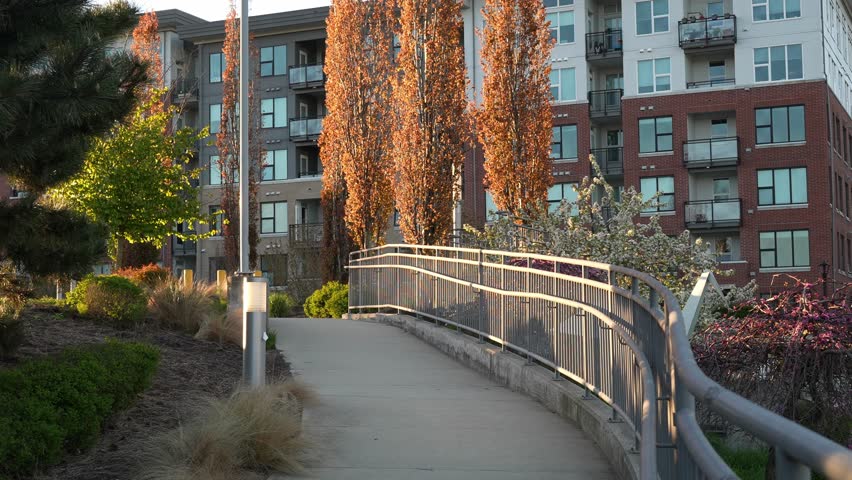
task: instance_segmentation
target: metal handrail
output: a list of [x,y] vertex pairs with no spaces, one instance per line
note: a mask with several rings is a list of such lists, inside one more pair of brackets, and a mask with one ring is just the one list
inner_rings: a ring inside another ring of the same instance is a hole
[[596,90],[588,92],[588,96],[590,116],[595,117],[617,116],[621,114],[621,99],[624,93],[624,89],[608,89],[606,90]]
[[[595,156],[600,169],[603,174],[619,175],[624,173],[623,152],[623,147],[619,146],[610,146],[590,149],[590,154]],[[592,175],[596,173],[593,167],[590,167]]]
[[[685,479],[696,478],[729,479],[737,478],[708,442],[695,419],[696,400],[728,421],[776,448],[776,467],[778,479],[808,479],[812,468],[832,480],[852,480],[852,454],[849,450],[720,386],[701,371],[693,357],[680,307],[674,294],[647,273],[609,264],[535,254],[437,246],[387,245],[350,254],[350,310],[369,308],[394,308],[452,325],[534,359],[579,383],[611,406],[633,428],[640,448],[640,478]],[[640,370],[632,375],[606,356],[623,347],[618,353],[632,356]],[[548,338],[543,320],[531,316],[533,311],[548,315],[553,338]],[[554,344],[552,351],[539,351],[541,335]],[[644,409],[651,391],[656,408]],[[607,335],[613,349],[607,350]],[[587,355],[578,361],[578,351]],[[469,299],[473,308],[462,302]]]
[[[684,202],[685,224],[688,228],[691,226],[697,227],[702,226],[712,227],[725,225],[728,226],[740,226],[742,219],[742,203],[740,198],[731,198],[730,199],[692,200]],[[703,207],[705,206],[709,206],[709,210]],[[725,208],[725,206],[728,206],[736,208]]]
[[688,167],[700,167],[729,166],[739,164],[739,136],[722,137],[688,140],[683,142],[684,164]]
[[724,45],[736,43],[737,39],[737,29],[736,16],[732,14],[728,14],[721,16],[715,16],[707,18],[682,20],[678,22],[679,38],[679,46],[685,49],[706,47],[716,45]]
[[615,56],[621,56],[623,53],[623,38],[621,29],[612,29],[607,31],[586,33],[586,59],[605,58]]

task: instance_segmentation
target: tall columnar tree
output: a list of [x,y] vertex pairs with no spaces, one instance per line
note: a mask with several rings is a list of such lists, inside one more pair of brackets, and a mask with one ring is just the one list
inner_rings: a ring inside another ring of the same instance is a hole
[[468,127],[465,92],[467,82],[460,34],[462,27],[460,12],[461,2],[454,0],[400,0],[400,52],[398,58],[399,72],[393,94],[394,104],[397,116],[393,137],[396,168],[396,204],[400,214],[400,227],[406,242],[422,244],[437,244],[445,242],[452,229],[452,211],[458,193],[456,185],[462,170]]
[[541,0],[486,0],[483,10],[485,25],[479,33],[482,42],[483,90],[483,102],[477,113],[477,127],[485,157],[485,183],[498,209],[507,210],[515,215],[529,217],[541,211],[540,206],[546,203],[548,189],[552,183],[552,162],[549,155],[552,130],[552,116],[550,106],[550,60],[552,44]]
[[[233,0],[230,11],[225,21],[225,39],[223,47],[225,66],[222,76],[223,98],[220,129],[217,135],[216,143],[219,153],[218,165],[222,180],[222,195],[221,200],[225,266],[228,272],[235,272],[239,266],[240,218],[239,203],[239,150],[240,144],[238,104],[239,100],[239,65],[240,55],[239,22]],[[258,262],[257,247],[259,236],[257,221],[258,204],[257,193],[264,152],[260,142],[259,101],[254,92],[254,80],[259,74],[259,64],[252,62],[252,78],[249,88],[249,155],[250,173],[248,178],[249,188],[249,231],[248,245],[250,249],[249,258],[250,268],[256,268]]]
[[347,277],[346,267],[349,253],[354,250],[354,243],[345,224],[345,214],[348,194],[345,177],[339,156],[326,153],[322,158],[323,170],[321,200],[323,211],[323,265],[322,270],[324,283],[333,280],[345,282]]
[[126,117],[135,104],[139,85],[145,81],[145,66],[130,55],[121,53],[106,55],[111,42],[128,32],[137,23],[137,11],[125,1],[95,7],[90,0],[38,1],[6,0],[0,8],[0,158],[0,170],[31,193],[28,201],[14,205],[0,203],[0,260],[12,260],[20,267],[34,274],[77,274],[85,272],[103,250],[104,242],[99,230],[80,215],[35,203],[43,191],[65,181],[79,171],[93,139],[108,132],[115,122]]
[[[164,87],[164,75],[163,66],[160,54],[160,42],[158,18],[155,11],[145,13],[139,18],[139,22],[132,32],[133,42],[131,52],[141,61],[147,64],[149,81],[143,96],[143,103],[148,101],[153,93]],[[153,109],[161,106],[162,102],[152,104]]]
[[334,0],[327,21],[327,43],[325,60],[326,84],[326,115],[320,140],[320,154],[324,161],[331,158],[339,159],[343,172],[348,194],[345,212],[346,224],[353,239],[360,248],[367,248],[383,242],[386,225],[393,212],[391,138],[389,134],[394,124],[391,107],[391,81],[393,70],[393,52],[394,0],[378,0],[367,2],[359,0]]

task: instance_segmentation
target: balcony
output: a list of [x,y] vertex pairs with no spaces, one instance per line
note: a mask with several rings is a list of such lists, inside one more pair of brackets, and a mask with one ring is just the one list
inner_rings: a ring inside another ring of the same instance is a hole
[[198,81],[194,78],[178,77],[173,82],[170,91],[172,96],[171,99],[173,104],[184,105],[197,105],[198,99]]
[[622,30],[607,30],[609,31],[590,33],[586,34],[586,57],[588,61],[596,61],[613,60],[612,64],[619,62],[623,55]]
[[[606,148],[591,149],[590,153],[594,155],[603,175],[621,175],[624,173],[623,160],[623,147],[604,147]],[[594,169],[591,174],[595,175]]]
[[735,228],[741,226],[741,201],[738,197],[737,199],[715,200],[689,201],[685,203],[685,225],[689,229]]
[[679,29],[679,44],[681,48],[687,51],[712,47],[733,46],[737,40],[736,17],[730,13],[723,16],[715,16],[708,18],[685,18],[678,23]]
[[197,245],[195,241],[185,240],[182,241],[176,238],[173,248],[173,254],[176,256],[193,256],[197,254]]
[[293,66],[289,67],[289,87],[294,90],[301,89],[322,87],[325,82],[325,76],[323,68],[324,64],[312,64],[308,65]]
[[290,119],[289,130],[290,140],[295,142],[316,141],[318,138],[322,130],[323,117],[315,117],[311,118],[298,118]]
[[289,227],[289,246],[297,248],[314,248],[322,245],[323,237],[323,223],[303,223],[301,224],[291,224]]
[[737,81],[733,78],[727,79],[720,79],[710,80],[691,82],[687,82],[686,89],[692,89],[711,88],[719,86],[730,85],[735,85]]
[[684,142],[684,163],[687,168],[707,168],[735,166],[739,164],[739,137],[726,137],[722,138],[703,139],[691,140]]
[[620,119],[621,115],[621,99],[623,95],[623,89],[612,89],[608,90],[602,90],[590,91],[588,95],[589,103],[589,113],[591,119],[604,120],[609,120]]

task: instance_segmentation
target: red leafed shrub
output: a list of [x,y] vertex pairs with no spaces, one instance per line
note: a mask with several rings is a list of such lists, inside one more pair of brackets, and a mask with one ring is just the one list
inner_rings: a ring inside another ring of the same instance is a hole
[[797,282],[793,288],[766,299],[758,299],[737,305],[722,313],[719,321],[709,324],[693,338],[693,350],[698,363],[705,373],[723,385],[771,410],[817,431],[844,445],[849,445],[852,440],[852,371],[852,284],[839,290],[832,297],[822,297],[813,284]]
[[170,277],[171,273],[169,269],[153,264],[149,264],[135,268],[132,267],[121,269],[115,272],[118,275],[129,279],[140,286],[151,289],[155,287],[160,283],[166,280]]
[[[582,267],[577,265],[562,263],[558,263],[558,273],[572,276],[583,277]],[[535,269],[552,272],[554,271],[554,261],[538,259],[530,259],[529,263],[529,267]],[[593,268],[586,268],[586,278],[603,282],[607,282],[607,272]],[[528,267],[527,258],[515,258],[507,262],[507,264],[520,267]]]

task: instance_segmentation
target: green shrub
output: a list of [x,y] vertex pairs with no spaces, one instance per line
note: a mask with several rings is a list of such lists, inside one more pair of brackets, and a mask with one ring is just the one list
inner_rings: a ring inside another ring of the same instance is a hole
[[331,318],[340,318],[348,312],[348,289],[345,288],[340,290],[335,291],[326,303],[326,310]]
[[277,336],[276,332],[268,332],[267,335],[266,346],[266,350],[275,350],[276,348],[276,342]]
[[[305,314],[311,318],[326,318],[333,317],[339,310],[340,298],[336,299],[333,312],[328,309],[332,306],[329,302],[336,293],[341,292],[348,292],[348,286],[335,281],[330,281],[317,290],[306,299],[304,306]],[[342,313],[334,317],[339,318]],[[348,307],[348,295],[346,302]],[[345,313],[346,309],[342,311]]]
[[153,264],[149,264],[137,268],[131,267],[118,270],[114,274],[127,278],[143,288],[154,289],[158,284],[171,278],[171,273],[169,269]]
[[766,467],[769,459],[769,453],[767,448],[747,448],[737,449],[726,445],[720,436],[713,434],[708,434],[707,436],[710,443],[724,461],[726,462],[741,480],[764,480]]
[[106,320],[123,327],[132,326],[144,320],[147,306],[147,299],[143,290],[128,279],[117,275],[108,275],[106,276],[89,276],[79,283],[76,289],[67,295],[69,305],[74,306],[80,314],[87,315],[97,319]]
[[277,318],[282,317],[286,317],[290,315],[293,308],[296,304],[295,300],[289,293],[272,293],[269,298],[269,316]]
[[148,345],[108,341],[103,344],[65,350],[59,357],[31,360],[14,369],[0,371],[0,449],[0,478],[32,475],[37,468],[42,468],[59,462],[64,453],[86,448],[93,444],[102,428],[104,420],[111,414],[130,405],[141,391],[148,387],[156,371],[159,355],[156,349]]

